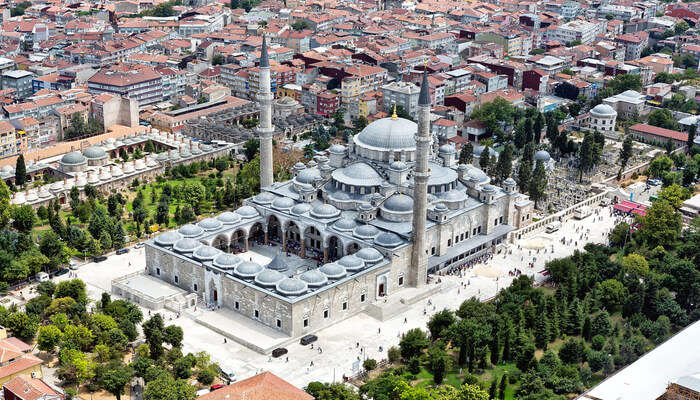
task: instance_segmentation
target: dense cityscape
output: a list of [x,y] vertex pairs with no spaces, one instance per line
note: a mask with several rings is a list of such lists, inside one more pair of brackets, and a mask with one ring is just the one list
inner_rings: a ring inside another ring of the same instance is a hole
[[700,3],[660,1],[364,0],[355,1],[147,0],[76,2],[6,1],[0,8],[0,398],[11,400],[127,399],[132,400],[698,400],[700,396],[700,161],[699,107]]

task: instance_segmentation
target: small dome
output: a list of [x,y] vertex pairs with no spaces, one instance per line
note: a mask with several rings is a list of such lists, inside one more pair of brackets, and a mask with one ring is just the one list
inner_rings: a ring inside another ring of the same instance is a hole
[[406,163],[402,161],[395,161],[390,164],[389,168],[392,170],[400,171],[404,170],[408,167]]
[[600,117],[611,116],[615,116],[617,113],[612,107],[606,104],[598,104],[590,111],[592,115],[593,114]]
[[62,157],[60,162],[63,164],[72,165],[76,165],[84,163],[87,161],[83,154],[78,151],[74,151],[66,154]]
[[253,262],[248,261],[244,261],[236,266],[237,267],[233,270],[233,274],[240,278],[245,279],[252,279],[256,277],[264,268],[257,264]]
[[333,226],[336,230],[345,232],[347,231],[351,231],[355,228],[357,227],[357,223],[353,220],[349,218],[341,218],[334,223]]
[[394,194],[385,201],[382,205],[383,208],[389,211],[396,212],[411,212],[413,209],[413,200],[410,196],[402,194]]
[[449,210],[448,209],[447,205],[443,204],[445,203],[440,203],[435,206],[435,210],[440,212],[445,211]]
[[240,221],[241,219],[240,215],[237,215],[239,214],[232,212],[229,211],[222,213],[215,218],[224,224],[229,225],[234,224]]
[[163,153],[159,153],[156,157],[157,162],[158,161],[163,161],[161,162],[167,161],[168,157],[167,153],[165,152],[161,152]]
[[374,239],[380,233],[378,229],[371,225],[361,225],[355,228],[352,235],[361,239]]
[[353,253],[352,255],[348,255],[341,258],[336,263],[344,267],[347,271],[354,272],[358,271],[364,268],[365,264],[363,260]]
[[495,186],[491,185],[492,184],[488,184],[483,186],[483,191],[486,192],[495,192],[496,190]]
[[224,269],[232,269],[243,261],[239,257],[235,255],[230,253],[225,253],[223,252],[214,258],[212,264],[217,267]]
[[402,244],[403,242],[399,236],[394,233],[390,232],[383,232],[375,239],[374,243],[383,247],[388,248],[393,248],[398,246]]
[[295,205],[291,210],[291,213],[295,215],[301,215],[310,211],[311,207],[308,203],[303,203]]
[[46,198],[51,197],[51,193],[48,190],[46,186],[44,186],[40,188],[38,192],[38,197],[41,198]]
[[308,286],[306,282],[299,279],[293,278],[286,278],[278,282],[276,286],[276,290],[281,294],[287,296],[298,296],[303,294],[308,291]]
[[183,237],[188,238],[192,238],[196,237],[200,235],[204,232],[203,228],[199,226],[191,224],[186,224],[181,227],[178,231]]
[[345,154],[346,150],[347,150],[346,147],[340,144],[335,144],[331,146],[330,145],[329,151],[330,153],[335,154]]
[[254,208],[250,206],[243,206],[236,210],[237,214],[244,218],[248,219],[256,217],[259,215],[258,211]]
[[507,186],[516,185],[516,181],[513,178],[509,177],[504,181],[504,185],[509,185]]
[[99,177],[97,173],[91,173],[93,174],[89,174],[87,181],[89,184],[93,185],[97,185],[99,182]]
[[252,198],[255,203],[262,204],[269,204],[273,202],[276,198],[274,195],[268,192],[262,192]]
[[540,160],[541,160],[546,163],[547,162],[551,159],[550,155],[547,151],[543,150],[540,150],[535,153],[534,158],[535,161]]
[[306,167],[303,163],[299,162],[297,162],[294,166],[293,168],[296,169],[302,170],[306,168]]
[[98,146],[91,146],[84,150],[83,153],[84,157],[85,157],[89,159],[102,159],[107,157],[107,155],[105,151],[102,147]]
[[155,238],[155,243],[161,246],[171,246],[175,244],[175,243],[183,238],[182,235],[175,231],[169,231],[160,235]]
[[25,196],[27,202],[33,202],[37,200],[38,200],[38,196],[36,192],[36,191],[33,190],[28,192]]
[[295,178],[298,182],[310,184],[314,183],[314,181],[321,178],[320,171],[316,168],[308,168],[301,170]]
[[272,209],[273,208],[277,210],[284,211],[291,209],[295,204],[295,202],[293,199],[286,197],[280,197],[273,201],[272,205]]
[[274,286],[285,278],[283,274],[277,271],[266,269],[264,269],[260,272],[259,272],[255,278],[255,283],[262,286]]
[[243,262],[236,266],[234,270],[234,275],[235,275],[243,279],[252,279],[256,277],[262,270],[263,272],[263,267],[256,263],[248,261],[249,262]]
[[56,182],[55,182],[50,185],[50,189],[54,191],[58,191],[64,189],[64,185],[62,181],[58,181]]
[[328,280],[327,276],[321,272],[317,269],[312,269],[314,270],[309,270],[299,275],[299,279],[307,283],[311,287],[319,287],[327,284]]
[[375,263],[381,261],[383,258],[382,254],[376,249],[369,247],[367,247],[360,250],[356,253],[357,257],[358,257],[367,263]]
[[451,146],[447,144],[445,144],[439,147],[439,153],[444,154],[451,154],[456,153],[456,150],[454,146]]
[[207,218],[197,223],[198,226],[207,231],[213,231],[218,229],[222,227],[222,222],[214,218]]
[[321,204],[323,205],[318,205],[312,208],[310,215],[317,218],[331,218],[336,217],[340,215],[340,211],[335,207],[329,204]]
[[135,161],[134,166],[136,170],[142,170],[146,169],[146,165],[143,159],[140,159]]
[[[473,154],[474,158],[479,158],[486,147],[487,146],[479,145],[474,148]],[[488,147],[489,151],[489,155],[493,157],[498,155],[498,152],[491,147]]]
[[176,242],[173,246],[174,250],[180,253],[189,253],[193,252],[197,249],[203,245],[198,241],[191,238],[183,238]]
[[480,169],[475,167],[471,167],[468,171],[467,173],[467,177],[468,179],[477,183],[484,183],[490,181],[490,179],[483,170]]
[[347,272],[344,267],[336,263],[329,263],[325,264],[319,268],[319,271],[326,275],[328,279],[339,279],[345,276]]
[[211,246],[202,245],[193,252],[193,257],[200,261],[211,261],[217,256],[222,253],[222,251]]

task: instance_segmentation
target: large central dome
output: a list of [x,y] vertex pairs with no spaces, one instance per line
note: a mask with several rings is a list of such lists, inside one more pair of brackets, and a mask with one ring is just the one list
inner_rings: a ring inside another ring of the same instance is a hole
[[395,151],[400,150],[415,150],[416,144],[414,136],[417,134],[417,125],[415,122],[401,118],[383,118],[369,124],[354,138],[358,144],[378,149]]

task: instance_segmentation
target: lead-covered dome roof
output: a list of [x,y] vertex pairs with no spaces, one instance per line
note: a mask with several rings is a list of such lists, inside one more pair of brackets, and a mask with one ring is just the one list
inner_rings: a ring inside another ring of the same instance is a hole
[[312,269],[314,270],[309,270],[299,275],[299,279],[307,283],[311,287],[319,287],[325,285],[328,281],[328,277],[317,269]]
[[223,253],[223,252],[214,258],[212,264],[217,267],[224,269],[232,269],[243,261],[239,257],[233,254],[229,253]]
[[326,275],[328,279],[339,279],[345,276],[347,272],[344,267],[336,263],[329,263],[325,264],[319,268],[319,271]]
[[310,215],[317,218],[323,218],[323,219],[336,217],[340,215],[340,211],[332,205],[328,204],[319,204],[311,209]]
[[394,233],[390,232],[384,232],[380,234],[380,235],[376,237],[374,243],[383,247],[388,248],[393,248],[398,246],[402,244],[403,242],[399,236]]
[[107,157],[107,155],[105,151],[102,147],[98,146],[91,146],[84,150],[83,153],[84,156],[89,159],[101,159]]
[[413,200],[410,196],[403,194],[394,194],[382,203],[382,207],[389,211],[398,212],[408,212],[413,210]]
[[217,256],[222,253],[222,251],[211,246],[203,245],[195,250],[193,253],[194,258],[200,261],[211,261]]
[[218,229],[222,227],[222,222],[214,218],[207,218],[197,223],[197,227],[198,226],[207,231],[213,231]]
[[600,104],[596,106],[589,112],[598,116],[613,116],[617,114],[617,112],[610,106],[606,104]]
[[190,238],[184,238],[177,241],[173,246],[173,250],[174,250],[180,253],[190,253],[194,251],[203,245],[198,241],[194,239]]
[[224,212],[216,217],[216,219],[223,223],[228,225],[237,223],[241,220],[241,216],[236,213],[228,211]]
[[540,150],[536,152],[534,156],[534,160],[541,160],[545,162],[547,162],[551,159],[550,155],[547,151],[543,150]]
[[64,155],[61,159],[61,163],[64,164],[73,165],[85,163],[87,161],[83,154],[78,151],[74,151]]
[[332,178],[338,182],[356,186],[376,186],[382,184],[384,180],[374,168],[363,162],[358,162],[342,168],[332,171]]
[[382,254],[374,248],[367,247],[360,250],[356,253],[357,257],[361,259],[366,263],[375,263],[381,261],[383,258]]
[[161,246],[171,246],[184,237],[176,231],[169,231],[160,235],[155,238],[155,243]]
[[242,217],[247,219],[256,217],[259,215],[258,211],[254,208],[250,206],[243,206],[236,210],[236,213]]
[[364,268],[365,264],[363,260],[353,253],[352,255],[346,255],[336,262],[338,264],[346,268],[347,271],[355,272],[360,270]]
[[279,282],[285,279],[285,275],[277,271],[272,270],[268,269],[265,269],[259,272],[255,278],[255,283],[262,286],[275,286]]
[[308,287],[307,282],[296,278],[286,278],[279,282],[276,286],[276,290],[281,294],[287,296],[298,296],[303,294],[308,291]]
[[183,237],[187,238],[191,238],[196,237],[200,235],[204,232],[203,228],[196,225],[190,224],[186,224],[181,227],[178,231]]
[[412,149],[416,148],[415,136],[417,129],[417,125],[415,122],[401,118],[382,118],[367,125],[354,139],[356,143],[364,146],[382,150],[388,150],[392,151]]

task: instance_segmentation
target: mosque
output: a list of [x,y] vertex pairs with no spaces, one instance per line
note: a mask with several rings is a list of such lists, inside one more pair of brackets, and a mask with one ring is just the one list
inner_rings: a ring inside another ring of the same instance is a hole
[[[307,334],[382,304],[386,298],[409,288],[424,289],[430,272],[463,264],[491,250],[506,239],[507,233],[531,223],[533,204],[526,195],[517,192],[515,180],[509,178],[498,188],[482,170],[470,165],[458,165],[455,147],[439,144],[429,131],[430,100],[427,77],[424,73],[419,99],[418,124],[395,115],[372,122],[345,145],[333,144],[326,155],[317,156],[306,164],[298,163],[293,168],[293,179],[274,183],[272,173],[272,95],[269,90],[270,71],[265,38],[260,66],[261,87],[266,89],[259,95],[260,121],[261,193],[244,201],[243,207],[161,234],[146,243],[146,265],[149,274],[196,295],[198,302],[232,310],[292,337]],[[252,255],[260,247],[277,249],[265,265],[252,261]]]

